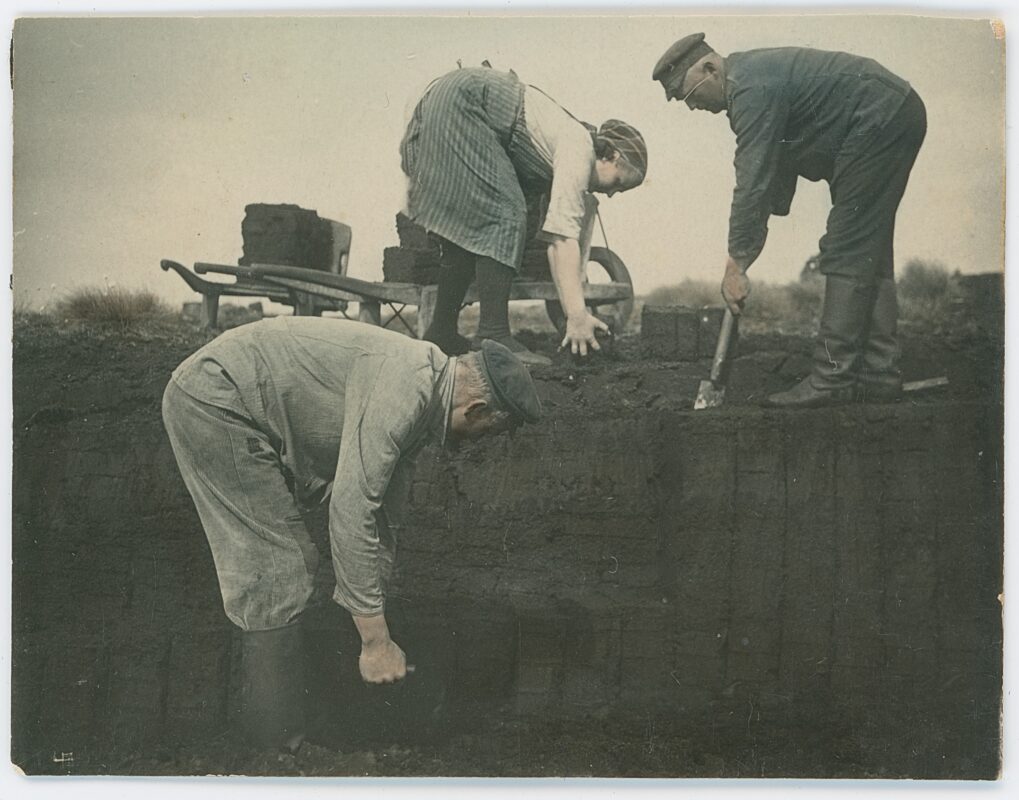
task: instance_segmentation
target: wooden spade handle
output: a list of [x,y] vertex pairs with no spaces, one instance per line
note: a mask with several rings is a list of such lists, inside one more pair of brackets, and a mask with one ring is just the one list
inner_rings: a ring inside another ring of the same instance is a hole
[[724,313],[710,375],[711,381],[717,384],[721,377],[727,356],[732,335],[738,324],[737,320],[727,307]]

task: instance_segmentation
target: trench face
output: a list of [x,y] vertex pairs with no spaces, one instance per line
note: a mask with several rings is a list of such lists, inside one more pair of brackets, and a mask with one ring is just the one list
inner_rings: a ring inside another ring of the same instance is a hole
[[[735,739],[767,748],[786,736],[806,750],[822,739],[831,758],[819,774],[991,777],[997,772],[1001,689],[1002,411],[996,395],[791,413],[762,411],[739,402],[713,412],[687,411],[699,375],[653,364],[586,372],[571,368],[536,375],[550,417],[537,426],[451,453],[427,449],[419,459],[412,495],[414,525],[403,532],[388,612],[395,636],[419,670],[403,687],[369,691],[357,678],[358,641],[347,616],[327,601],[307,612],[309,689],[322,714],[318,742],[327,749],[397,742],[438,748],[464,734],[495,735],[485,725],[529,725],[535,739],[552,730],[603,743],[603,753],[629,745],[648,759],[648,730],[673,743],[641,766],[591,758],[587,774],[720,774]],[[162,430],[157,404],[167,374],[194,344],[135,343],[113,375],[75,369],[64,342],[44,338],[15,352],[13,761],[34,773],[125,771],[129,758],[213,739],[229,724],[237,700],[237,663],[232,628],[222,614],[211,557]],[[693,758],[675,742],[703,739],[710,729],[722,765]],[[321,514],[308,522],[323,551],[320,592],[327,598],[331,573]],[[762,774],[815,774],[801,761],[780,759]],[[536,774],[522,762],[498,761],[489,774]]]
[[[415,534],[402,544],[400,592],[447,607],[447,620],[481,604],[487,611],[478,621],[465,617],[466,640],[450,636],[439,649],[479,673],[471,683],[450,683],[453,701],[481,681],[490,700],[501,699],[516,712],[577,718],[607,710],[700,715],[727,703],[791,714],[812,703],[818,713],[848,717],[849,726],[875,732],[874,748],[887,748],[893,728],[912,743],[921,729],[940,740],[933,748],[995,736],[1000,643],[1000,508],[994,478],[999,452],[987,445],[998,436],[976,407],[959,405],[700,416],[692,413],[638,414],[630,419],[557,423],[553,431],[533,431],[503,445],[507,451],[425,470],[414,489],[422,513]],[[460,499],[449,511],[429,499],[436,488]],[[987,718],[965,717],[973,709],[986,709]]]

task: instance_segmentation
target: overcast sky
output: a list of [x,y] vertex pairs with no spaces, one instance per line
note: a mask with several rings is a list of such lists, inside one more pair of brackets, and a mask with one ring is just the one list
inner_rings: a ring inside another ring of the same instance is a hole
[[[928,105],[929,132],[898,216],[896,263],[920,256],[968,273],[1002,268],[1004,47],[987,21],[911,16],[826,16],[468,18],[334,17],[162,19],[21,19],[14,36],[14,242],[16,303],[38,308],[70,286],[112,284],[153,289],[173,302],[193,298],[183,281],[158,269],[160,258],[235,262],[241,253],[240,222],[248,202],[295,203],[353,226],[354,240],[349,275],[380,281],[383,248],[397,243],[393,217],[404,202],[398,150],[407,110],[431,79],[457,66],[489,61],[542,88],[578,117],[596,123],[608,117],[623,118],[643,131],[649,150],[649,175],[643,187],[601,202],[609,244],[628,263],[638,294],[688,277],[718,279],[724,265],[734,142],[726,119],[667,103],[649,72],[662,51],[678,37],[701,30],[720,53],[779,45],[799,45],[867,54],[910,81]],[[768,246],[752,271],[757,280],[793,280],[822,233],[829,205],[827,185],[801,181],[790,217],[773,218]]]

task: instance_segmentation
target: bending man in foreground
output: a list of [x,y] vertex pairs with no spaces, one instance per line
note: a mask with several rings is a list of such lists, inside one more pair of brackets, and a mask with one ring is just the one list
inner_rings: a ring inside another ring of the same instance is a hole
[[358,667],[365,682],[386,683],[402,679],[407,671],[404,653],[390,637],[385,615],[386,586],[395,554],[395,531],[399,526],[415,455],[428,441],[453,442],[498,433],[538,419],[541,406],[526,368],[504,346],[489,341],[477,352],[450,359],[435,346],[368,325],[310,317],[280,317],[227,331],[192,355],[175,370],[163,398],[163,418],[183,479],[195,503],[213,553],[226,615],[243,631],[244,732],[256,745],[298,748],[304,734],[300,617],[311,595],[319,557],[298,510],[328,501],[330,545],[336,580],[334,600],[350,612],[363,642]]
[[895,215],[926,130],[926,109],[909,84],[872,60],[845,53],[791,47],[748,51],[723,57],[706,45],[703,34],[692,34],[672,45],[655,66],[652,77],[664,86],[667,100],[678,99],[694,110],[725,111],[736,138],[736,182],[731,209],[728,248],[722,294],[733,314],[739,314],[751,289],[745,273],[764,248],[769,215],[787,215],[798,177],[829,182],[832,206],[821,242],[819,270],[826,276],[824,305],[811,374],[790,390],[770,396],[769,404],[784,407],[806,407],[860,400],[882,402],[897,400],[901,391],[893,253]]

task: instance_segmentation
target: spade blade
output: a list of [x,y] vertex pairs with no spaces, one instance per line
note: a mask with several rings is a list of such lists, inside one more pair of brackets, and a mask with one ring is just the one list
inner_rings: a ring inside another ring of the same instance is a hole
[[693,409],[698,410],[717,407],[723,404],[725,393],[725,385],[718,386],[710,380],[702,380],[700,383],[696,400]]
[[701,381],[694,406],[694,410],[717,407],[723,404],[728,368],[728,360],[731,341],[738,337],[738,318],[734,316],[730,310],[726,308],[722,321],[709,379]]

